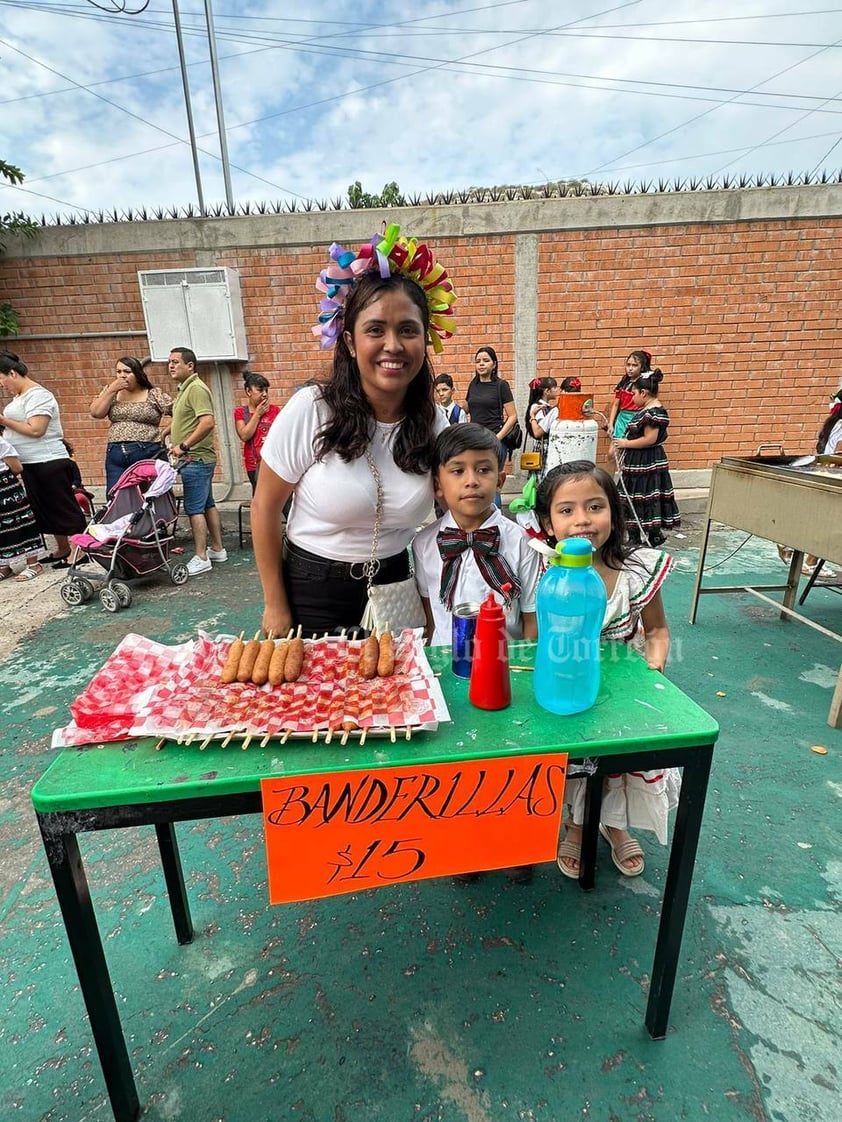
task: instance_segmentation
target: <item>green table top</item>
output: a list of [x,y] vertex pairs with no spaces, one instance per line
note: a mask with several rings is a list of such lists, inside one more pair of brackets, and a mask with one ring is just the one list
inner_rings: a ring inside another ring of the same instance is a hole
[[[480,711],[468,703],[468,682],[450,673],[450,648],[429,648],[428,655],[433,671],[442,671],[440,680],[452,719],[433,732],[414,733],[411,740],[371,738],[361,747],[350,740],[343,748],[335,739],[330,745],[304,740],[272,741],[264,749],[254,740],[245,752],[235,740],[225,749],[217,742],[206,749],[169,742],[158,752],[153,739],[63,749],[32,790],[33,805],[38,812],[72,811],[109,806],[151,803],[256,791],[262,778],[385,766],[410,766],[512,754],[568,752],[571,758],[617,754],[634,748],[663,749],[707,746],[718,736],[718,723],[665,677],[649,669],[641,658],[619,643],[603,647],[602,678],[597,702],[589,711],[563,718],[541,710],[534,698],[531,672],[512,672],[512,706],[497,712]],[[512,665],[532,665],[536,644],[512,643],[509,655]]]

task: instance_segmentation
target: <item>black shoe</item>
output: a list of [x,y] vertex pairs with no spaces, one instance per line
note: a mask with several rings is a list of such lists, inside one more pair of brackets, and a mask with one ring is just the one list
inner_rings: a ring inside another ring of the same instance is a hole
[[666,536],[659,532],[657,532],[649,537],[649,543],[652,548],[658,548],[666,542]]
[[512,884],[525,885],[531,883],[533,878],[533,865],[526,865],[510,868],[505,870],[506,879]]
[[452,879],[455,884],[460,885],[472,884],[478,881],[482,875],[480,872],[470,872],[468,873],[453,875]]

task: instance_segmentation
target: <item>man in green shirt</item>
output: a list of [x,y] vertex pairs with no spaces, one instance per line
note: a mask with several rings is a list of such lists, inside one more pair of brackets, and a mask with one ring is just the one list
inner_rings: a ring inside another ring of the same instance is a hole
[[196,555],[186,565],[192,577],[212,570],[212,562],[224,562],[229,558],[222,542],[221,520],[212,495],[212,481],[216,460],[214,444],[215,421],[211,393],[196,373],[197,359],[195,354],[190,348],[178,347],[169,352],[168,371],[178,386],[172,409],[171,443],[173,452],[182,464],[179,470],[183,486],[183,507],[190,521]]

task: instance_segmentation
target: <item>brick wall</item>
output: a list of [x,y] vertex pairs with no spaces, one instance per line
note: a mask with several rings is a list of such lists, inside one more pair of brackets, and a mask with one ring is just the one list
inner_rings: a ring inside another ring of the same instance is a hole
[[[623,198],[577,228],[576,211],[541,210],[539,223],[511,203],[387,214],[430,240],[458,286],[458,334],[433,365],[455,377],[457,400],[464,400],[477,346],[490,342],[498,352],[502,374],[514,383],[519,411],[523,412],[528,374],[579,375],[598,408],[606,409],[629,350],[643,346],[665,373],[662,397],[672,417],[668,452],[675,472],[704,469],[724,454],[751,454],[761,442],[782,442],[791,451],[811,450],[829,395],[840,383],[842,260],[842,191],[831,200],[837,213],[802,216],[804,187],[789,213],[728,217],[734,206],[701,221],[683,199],[626,219]],[[36,242],[13,246],[0,261],[0,291],[20,313],[21,337],[8,343],[28,362],[33,377],[57,392],[66,428],[87,481],[101,483],[107,422],[92,421],[87,409],[122,354],[148,354],[137,270],[229,265],[239,270],[252,368],[271,377],[274,399],[283,403],[298,383],[327,371],[329,361],[309,332],[318,312],[314,280],[326,261],[325,247],[332,238],[358,245],[380,223],[381,212],[296,216],[279,231],[280,219],[233,219],[172,223],[143,223],[44,230]],[[537,347],[528,369],[515,370],[515,318],[535,316]],[[517,289],[514,271],[518,237],[538,237],[537,269],[532,284]],[[169,389],[166,368],[153,366],[153,380]],[[229,366],[237,401],[241,363]],[[506,221],[507,206],[519,221]],[[679,203],[690,209],[683,221]]]

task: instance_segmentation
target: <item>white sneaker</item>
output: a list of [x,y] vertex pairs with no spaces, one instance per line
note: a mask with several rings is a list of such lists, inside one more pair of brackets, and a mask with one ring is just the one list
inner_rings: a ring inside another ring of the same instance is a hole
[[207,551],[207,556],[210,561],[218,563],[224,562],[228,560],[228,555],[227,551],[224,547],[218,551],[209,548]]
[[195,576],[212,571],[212,564],[210,559],[203,559],[196,555],[187,563],[187,571],[190,576]]

